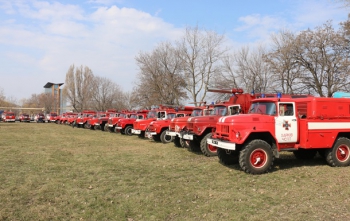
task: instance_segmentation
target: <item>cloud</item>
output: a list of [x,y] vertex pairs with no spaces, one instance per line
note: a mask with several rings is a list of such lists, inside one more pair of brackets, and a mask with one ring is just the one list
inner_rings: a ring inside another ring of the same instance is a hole
[[[129,8],[119,8],[115,6],[107,7],[83,8],[79,5],[65,4],[54,2],[34,1],[29,3],[16,0],[11,6],[7,4],[1,8],[11,9],[11,13],[0,24],[0,56],[7,65],[0,70],[1,82],[13,82],[14,78],[27,79],[23,81],[17,81],[14,87],[5,83],[0,84],[7,96],[11,95],[19,98],[28,97],[33,93],[41,93],[46,82],[64,82],[66,73],[70,65],[80,66],[81,65],[90,67],[95,75],[106,77],[116,82],[126,91],[130,91],[137,77],[137,67],[134,61],[135,56],[141,51],[150,51],[160,41],[177,39],[183,32],[175,28],[161,19],[144,12]],[[29,94],[23,94],[23,89],[19,90],[17,88],[26,88]]]
[[282,30],[288,30],[296,32],[310,28],[314,28],[323,24],[328,20],[332,20],[334,25],[337,26],[340,21],[346,20],[347,16],[346,8],[342,8],[344,9],[343,13],[339,13],[342,11],[339,4],[335,4],[331,1],[320,1],[312,0],[308,1],[300,0],[296,0],[289,3],[288,9],[285,11],[267,15],[259,14],[252,14],[240,17],[238,21],[240,25],[235,28],[236,36],[233,37],[236,41],[255,44],[264,44],[269,45],[271,34],[276,33]]

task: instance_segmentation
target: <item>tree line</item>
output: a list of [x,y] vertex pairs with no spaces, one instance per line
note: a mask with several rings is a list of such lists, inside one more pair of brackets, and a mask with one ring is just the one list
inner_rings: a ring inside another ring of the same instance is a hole
[[[329,20],[320,26],[295,33],[288,30],[282,30],[278,33],[271,36],[271,44],[267,46],[262,45],[252,49],[248,45],[234,51],[228,47],[225,36],[209,30],[201,29],[197,26],[186,28],[182,37],[174,42],[161,42],[150,52],[139,52],[135,59],[138,69],[137,79],[134,87],[131,92],[123,92],[120,86],[110,79],[94,75],[91,69],[86,66],[75,67],[74,65],[70,66],[67,72],[63,92],[64,97],[74,111],[81,111],[85,109],[103,110],[110,109],[132,109],[149,108],[153,105],[163,104],[174,105],[182,105],[186,102],[196,105],[208,99],[208,88],[241,88],[246,92],[274,93],[278,92],[292,94],[310,94],[323,97],[331,97],[335,91],[349,92],[350,75],[350,13],[348,19],[340,24],[337,30]],[[41,93],[23,101],[24,106],[45,106],[48,111],[50,107],[50,96]],[[223,95],[214,95],[214,98],[220,99]]]

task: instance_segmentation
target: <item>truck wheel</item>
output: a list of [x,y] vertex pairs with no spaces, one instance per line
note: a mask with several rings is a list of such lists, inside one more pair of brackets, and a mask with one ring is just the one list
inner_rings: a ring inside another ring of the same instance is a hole
[[294,156],[298,159],[312,159],[316,156],[317,152],[317,150],[313,149],[298,149],[297,151],[293,151]]
[[202,140],[200,142],[200,148],[203,154],[208,157],[215,156],[217,156],[217,148],[207,143],[207,138],[211,138],[212,134],[213,133],[208,133],[208,134],[204,136]]
[[100,130],[101,129],[100,125],[95,125],[94,128],[96,130]]
[[340,137],[331,149],[326,150],[326,160],[329,165],[335,167],[340,167],[349,166],[350,162],[350,141],[349,139],[344,137]]
[[247,173],[254,174],[261,174],[269,171],[271,168],[273,164],[274,158],[272,150],[270,145],[266,142],[262,140],[253,140],[245,146],[246,147],[241,150],[239,157],[239,162],[241,169]]
[[217,152],[219,160],[225,165],[231,165],[235,164],[239,162],[239,151],[227,150],[221,148],[217,148]]
[[166,132],[169,130],[164,130],[160,135],[160,141],[165,144],[168,143],[172,142],[173,141],[173,137],[168,135],[166,135]]
[[177,135],[176,138],[175,136],[173,141],[175,146],[178,147],[182,147],[181,144],[180,139]]
[[[200,149],[200,143],[196,140],[191,140],[189,141],[187,142],[189,142],[188,149],[189,151],[194,152],[198,152],[202,151]],[[185,140],[186,143],[187,140]]]
[[129,125],[130,126],[126,126],[124,130],[125,130],[125,134],[131,136],[133,135],[132,132],[133,127]]

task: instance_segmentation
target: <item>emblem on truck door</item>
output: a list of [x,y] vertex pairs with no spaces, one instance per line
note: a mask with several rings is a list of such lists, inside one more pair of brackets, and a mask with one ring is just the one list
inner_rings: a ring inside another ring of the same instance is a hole
[[286,129],[284,130],[289,130],[289,127],[291,127],[291,125],[292,124],[288,123],[288,121],[284,120],[282,126]]

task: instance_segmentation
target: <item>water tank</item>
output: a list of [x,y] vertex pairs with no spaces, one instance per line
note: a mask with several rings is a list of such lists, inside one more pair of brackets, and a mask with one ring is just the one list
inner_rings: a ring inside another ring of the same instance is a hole
[[348,92],[334,92],[333,95],[334,98],[350,98],[350,93]]

